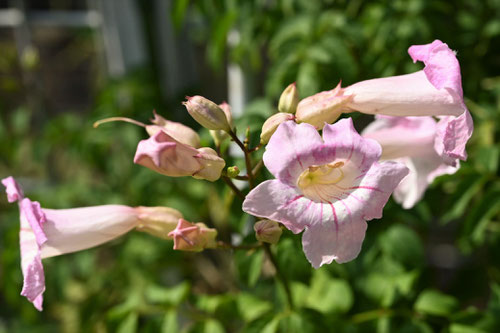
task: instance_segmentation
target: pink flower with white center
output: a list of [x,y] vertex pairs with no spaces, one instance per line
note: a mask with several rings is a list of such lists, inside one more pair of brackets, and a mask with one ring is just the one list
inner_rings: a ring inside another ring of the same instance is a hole
[[444,174],[453,174],[459,169],[459,161],[455,161],[456,166],[450,166],[439,156],[434,147],[434,143],[438,132],[438,123],[431,117],[404,117],[376,116],[376,120],[369,124],[362,132],[363,137],[376,140],[382,147],[382,153],[381,160],[393,160],[404,164],[410,169],[409,173],[394,190],[394,199],[406,209],[412,208],[423,196],[428,186],[437,177]]
[[410,74],[362,81],[345,88],[343,92],[344,96],[353,96],[346,109],[371,114],[377,114],[393,116],[437,116],[441,119],[437,125],[437,133],[434,143],[435,148],[439,155],[444,157],[450,166],[458,159],[466,161],[467,157],[465,146],[473,131],[473,122],[471,116],[464,103],[459,63],[454,52],[443,42],[436,40],[428,45],[412,45],[408,51],[414,62],[421,61],[426,65],[423,70]]
[[45,290],[45,280],[42,259],[91,248],[112,240],[136,228],[141,231],[166,238],[168,233],[175,228],[178,220],[182,215],[176,210],[165,207],[130,207],[122,205],[109,205],[58,210],[41,208],[40,204],[24,197],[22,190],[12,176],[2,180],[2,184],[5,186],[9,202],[18,201],[20,213],[20,236],[21,266],[24,278],[23,288],[20,295],[27,297],[40,312],[42,310],[43,294]]
[[382,153],[380,145],[374,140],[362,138],[353,127],[352,119],[343,119],[332,125],[324,125],[322,138],[313,126],[305,123],[299,125],[290,120],[280,125],[268,144],[263,159],[266,167],[277,179],[265,181],[259,185],[248,194],[243,204],[243,210],[250,214],[279,222],[293,232],[298,233],[305,229],[302,239],[303,249],[309,261],[316,268],[335,260],[339,263],[349,262],[359,254],[367,226],[366,221],[382,217],[382,210],[393,190],[409,171],[404,165],[394,162],[377,163]]

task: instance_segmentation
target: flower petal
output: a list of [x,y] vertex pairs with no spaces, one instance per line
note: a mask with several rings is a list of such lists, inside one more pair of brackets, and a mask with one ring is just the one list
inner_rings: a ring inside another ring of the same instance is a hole
[[393,195],[396,202],[400,203],[404,209],[411,209],[423,196],[426,190],[436,177],[445,174],[454,174],[458,169],[458,167],[454,167],[444,164],[441,158],[435,152],[429,156],[414,158],[401,158],[396,161],[403,163],[409,168],[410,172],[401,182],[396,188]]
[[473,121],[470,112],[466,111],[458,117],[443,117],[438,123],[438,130],[435,142],[435,149],[440,155],[447,158],[448,164],[453,166],[456,164],[454,160],[459,159],[464,161],[467,159],[466,144],[472,135],[473,131]]
[[361,249],[367,227],[367,223],[362,219],[349,219],[345,216],[337,216],[338,221],[336,225],[327,215],[326,220],[307,228],[303,235],[302,239],[303,249],[307,258],[311,263],[314,268],[318,268],[325,264],[329,264],[334,260],[341,264],[352,260],[357,257]]
[[353,96],[348,105],[348,109],[368,114],[380,114],[394,116],[417,116],[460,115],[464,110],[462,98],[449,89],[437,89],[428,79],[423,70],[410,74],[373,79],[359,82],[345,88],[345,95]]
[[177,141],[163,131],[159,131],[148,139],[139,142],[134,159],[134,163],[142,165],[164,175],[173,177],[190,176],[199,171],[201,167],[195,156],[200,153],[194,148]]
[[44,224],[44,230],[48,238],[47,242],[41,247],[41,257],[46,258],[91,248],[117,238],[133,229],[141,222],[138,218],[139,211],[131,207],[120,205],[105,205],[101,206],[57,210],[49,209],[42,209],[48,221]]
[[436,121],[431,117],[404,117],[376,116],[376,120],[369,124],[362,132],[363,137],[376,140],[382,147],[382,154],[381,158],[387,160],[393,160],[402,157],[427,155],[434,152],[434,140],[436,132]]
[[268,180],[260,184],[247,195],[243,204],[243,211],[255,216],[267,218],[281,223],[290,230],[295,233],[299,233],[307,226],[312,224],[321,219],[323,212],[322,204],[314,202],[306,198],[295,188],[284,183],[279,180]]
[[408,52],[414,62],[420,61],[424,62],[425,66],[424,71],[429,81],[438,89],[450,89],[461,98],[463,97],[462,85],[461,84],[460,66],[456,57],[456,53],[448,47],[448,45],[438,40],[434,40],[432,43],[423,45],[414,45],[409,48]]
[[438,123],[439,133],[436,142],[436,149],[440,155],[448,157],[448,161],[450,165],[454,165],[454,159],[467,160],[467,154],[465,148],[467,142],[472,135],[473,129],[473,120],[463,101],[463,93],[461,81],[460,66],[455,53],[447,45],[436,39],[433,43],[424,45],[415,45],[410,47],[408,51],[414,62],[419,61],[423,61],[425,65],[424,71],[429,81],[438,89],[448,91],[460,103],[462,111],[456,118],[450,117],[445,117]]
[[362,213],[365,220],[377,219],[382,217],[383,208],[394,190],[405,176],[409,173],[409,169],[404,165],[400,163],[388,161],[383,163],[374,163],[370,169],[357,185],[350,187],[353,191],[349,193],[347,202],[350,206],[356,204],[363,204]]
[[364,172],[375,162],[379,159],[382,153],[381,146],[374,140],[368,139],[361,137],[355,129],[351,118],[345,118],[347,119],[342,119],[332,125],[325,125],[323,129],[323,138],[326,145],[335,146],[336,156],[346,157],[356,165],[360,172]]
[[277,178],[293,186],[297,178],[303,170],[316,162],[313,157],[311,151],[320,150],[323,145],[323,141],[315,128],[308,124],[297,124],[292,121],[288,121],[281,124],[271,138],[267,146],[263,157],[264,163],[269,171]]
[[6,187],[6,191],[8,200],[9,203],[13,203],[13,202],[22,200],[24,196],[24,194],[20,186],[19,185],[12,176],[2,179],[2,184]]
[[42,303],[43,297],[42,295],[45,290],[45,282],[43,266],[41,261],[39,240],[33,231],[23,208],[21,211],[20,245],[21,259],[21,266],[23,274],[23,287],[20,295],[27,297],[29,301],[33,303],[36,308],[40,311],[42,310]]

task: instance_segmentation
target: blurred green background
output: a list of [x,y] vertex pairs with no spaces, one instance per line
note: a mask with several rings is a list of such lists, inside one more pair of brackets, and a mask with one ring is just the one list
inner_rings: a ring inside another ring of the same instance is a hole
[[[274,249],[282,270],[290,281],[296,308],[287,310],[285,294],[262,250],[241,251],[213,250],[197,254],[173,252],[171,243],[136,231],[98,248],[44,260],[47,287],[43,313],[39,313],[20,293],[22,282],[18,241],[19,221],[17,208],[0,195],[0,332],[439,332],[462,333],[500,332],[500,183],[498,174],[500,122],[500,0],[433,0],[329,0],[254,0],[56,1],[0,1],[0,12],[14,9],[25,14],[26,23],[0,18],[0,177],[15,176],[24,187],[27,195],[48,209],[117,203],[129,205],[163,205],[179,209],[190,221],[202,221],[219,229],[222,240],[253,244],[252,217],[243,216],[240,203],[220,182],[212,183],[185,178],[168,178],[132,163],[137,142],[147,136],[141,128],[128,124],[107,124],[93,130],[92,122],[108,116],[124,116],[147,122],[155,108],[162,116],[199,128],[180,105],[185,95],[201,94],[219,103],[226,99],[242,106],[236,124],[241,134],[249,124],[256,143],[262,122],[274,112],[279,93],[290,83],[296,81],[302,98],[334,87],[341,79],[345,86],[364,79],[408,73],[421,69],[422,64],[413,64],[406,51],[409,46],[440,39],[456,51],[462,70],[464,94],[475,123],[475,132],[468,146],[469,159],[455,175],[439,177],[414,209],[404,210],[391,200],[384,210],[384,218],[370,222],[361,254],[355,261],[341,265],[334,263],[313,271],[301,251],[300,236],[287,231]],[[212,145],[207,130],[200,129],[203,145]],[[82,14],[82,24],[74,17],[66,22],[60,14]],[[372,118],[359,115],[356,125],[360,128]],[[228,164],[244,165],[238,156]],[[237,81],[244,87],[234,92]]]

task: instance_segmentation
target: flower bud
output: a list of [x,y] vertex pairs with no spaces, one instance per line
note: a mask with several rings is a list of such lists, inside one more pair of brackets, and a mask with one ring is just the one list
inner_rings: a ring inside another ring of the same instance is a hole
[[136,230],[147,233],[160,238],[169,239],[168,234],[169,233],[176,228],[179,219],[183,218],[182,214],[178,210],[167,207],[148,207],[140,206],[135,208],[140,222],[136,228]]
[[198,223],[194,224],[187,221],[182,218],[180,218],[175,229],[167,235],[174,240],[174,250],[194,251],[197,252],[207,248],[216,248],[216,242],[217,230],[206,227],[206,225],[202,223]]
[[231,129],[226,115],[221,107],[209,100],[204,97],[198,95],[193,97],[187,97],[187,101],[183,103],[186,107],[191,116],[201,125],[206,128],[210,130],[222,130],[227,132]]
[[228,177],[233,178],[239,175],[240,171],[238,167],[236,166],[230,166],[232,167],[228,167],[226,172]]
[[201,179],[205,179],[210,181],[214,181],[220,178],[222,170],[225,166],[225,161],[217,155],[217,153],[211,148],[208,147],[198,148],[198,153],[195,157],[201,165],[201,169],[197,172],[192,175],[194,178]]
[[282,230],[277,222],[270,220],[265,219],[257,222],[254,226],[254,228],[256,235],[256,239],[259,241],[274,244],[278,242],[282,234]]
[[[209,132],[217,146],[220,146],[223,141],[228,138],[229,138],[229,136],[226,131],[220,130],[210,130]],[[219,104],[219,107],[222,109],[226,116],[226,118],[228,122],[231,129],[233,128],[233,122],[232,117],[231,108],[229,104],[225,102],[221,103],[223,104]]]
[[267,144],[271,137],[274,133],[280,124],[286,121],[295,119],[294,115],[290,113],[284,113],[280,112],[275,114],[267,119],[264,123],[262,129],[260,138],[262,144]]
[[164,175],[173,177],[192,176],[198,179],[206,179],[210,181],[214,181],[218,179],[225,164],[224,160],[217,156],[216,152],[209,148],[204,148],[196,149],[188,145],[178,142],[164,131],[160,131],[148,139],[139,142],[134,160],[134,163],[142,165]]
[[159,115],[153,110],[154,118],[150,120],[154,125],[145,125],[146,130],[150,136],[152,136],[161,130],[164,130],[165,132],[176,140],[180,142],[196,148],[200,148],[200,138],[197,132],[189,127],[177,122],[170,121]]
[[337,120],[344,110],[346,105],[352,98],[352,96],[344,96],[344,91],[340,83],[333,90],[321,92],[301,100],[297,107],[296,118],[297,122],[305,122],[314,126],[318,129],[321,129],[324,125],[326,123],[330,124]]
[[279,100],[278,107],[279,112],[288,113],[295,113],[297,106],[299,102],[299,96],[297,88],[295,83],[292,83],[283,91],[281,95]]

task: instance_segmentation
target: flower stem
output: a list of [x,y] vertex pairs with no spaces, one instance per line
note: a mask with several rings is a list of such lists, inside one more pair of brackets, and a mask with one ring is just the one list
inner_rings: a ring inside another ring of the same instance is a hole
[[229,177],[223,175],[221,178],[231,189],[241,200],[243,200],[245,199],[245,195],[238,189]]
[[244,153],[245,159],[245,163],[246,167],[249,186],[251,190],[254,186],[254,178],[252,172],[252,167],[251,163],[249,150],[247,148],[239,139],[234,131],[230,130],[232,131],[228,132],[228,133],[233,140],[240,148]]
[[270,244],[266,243],[263,243],[263,246],[266,253],[269,259],[273,265],[276,271],[276,278],[281,281],[285,290],[287,297],[289,307],[293,310],[294,307],[292,295],[290,287],[286,278],[283,274],[279,267],[278,263],[270,247]]
[[254,244],[250,244],[234,245],[222,241],[218,241],[217,244],[217,248],[222,249],[229,249],[240,250],[255,249],[261,247],[261,244],[258,243]]

